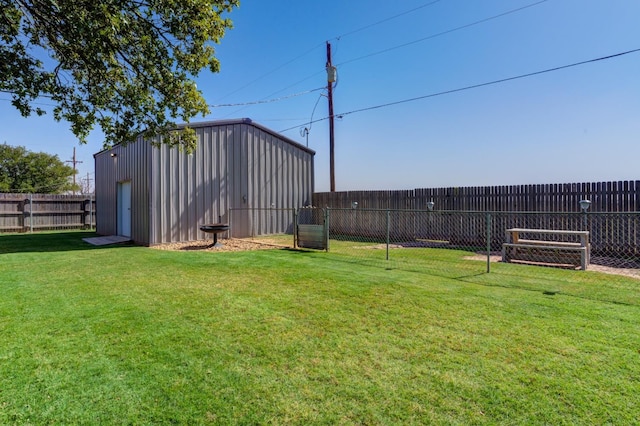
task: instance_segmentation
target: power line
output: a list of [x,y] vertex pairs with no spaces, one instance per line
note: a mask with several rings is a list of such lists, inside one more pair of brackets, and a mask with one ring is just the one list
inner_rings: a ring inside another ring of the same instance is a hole
[[[266,96],[263,100],[275,95],[285,90],[295,86],[303,82],[312,78],[321,73],[323,71],[319,71],[311,76],[305,78],[289,85],[284,88],[270,94]],[[226,115],[225,117],[228,117],[236,114],[245,109],[249,105],[247,105],[243,107]],[[313,91],[320,90],[318,89],[313,89]]]
[[[35,105],[39,105],[46,106],[54,107],[56,106],[55,104],[51,104],[39,102],[31,102],[31,104]],[[12,99],[0,98],[0,101],[4,101],[11,102],[14,100]]]
[[345,33],[333,38],[336,40],[340,40],[340,39],[362,31],[389,21],[405,15],[409,14],[418,10],[432,5],[443,0],[434,0],[414,8],[373,23],[351,31]]
[[539,5],[548,1],[549,0],[541,0],[536,2],[486,18],[467,24],[448,30],[395,46],[375,52],[349,60],[343,62],[336,65],[336,66],[340,66],[374,56],[405,47],[438,37],[477,25],[511,14]]
[[[228,107],[243,106],[260,104],[277,102],[315,92],[324,89],[324,86],[319,88],[313,89],[284,96],[272,99],[266,99],[241,103],[234,103],[222,104],[208,105],[209,107],[214,108]],[[52,107],[57,105],[38,102],[30,102],[34,105],[53,106]],[[12,101],[11,99],[1,98],[0,97],[0,101]],[[1,92],[14,93],[7,91],[0,91]]]
[[[339,63],[335,66],[338,67],[353,62],[364,59],[418,43],[477,25],[539,5],[550,0],[540,0],[487,18],[486,18],[445,31],[395,46]],[[415,11],[425,7],[432,5],[442,0],[435,0],[388,18],[346,33],[333,39],[339,40],[344,37],[380,24]],[[273,96],[289,88],[293,87],[314,77],[323,72],[319,71],[311,75],[270,94],[267,97]],[[236,114],[245,108],[229,113],[228,116]],[[303,54],[305,55],[318,47],[317,46]],[[285,64],[289,64],[292,60]]]
[[227,107],[243,106],[259,104],[270,103],[288,99],[300,96],[324,89],[324,86],[319,88],[313,89],[281,97],[272,99],[266,99],[255,101],[240,103],[219,104],[213,105],[207,105],[212,108]]
[[313,122],[313,117],[314,115],[319,102],[322,97],[326,95],[323,94],[320,94],[314,106],[308,123],[308,127],[304,127],[306,128],[308,132],[310,131],[312,126],[311,126]]
[[[337,64],[339,66],[374,56],[414,44],[444,35],[486,22],[547,2],[549,0],[541,0],[536,2],[496,15],[455,28],[409,42],[359,57]],[[265,99],[312,78],[321,73],[320,71],[310,76],[296,82],[267,96],[261,100],[241,103],[236,103],[208,105],[213,108],[241,106],[248,106],[275,102],[299,96],[323,89],[324,88],[318,88],[273,99]],[[442,0],[434,0],[395,15],[348,32],[333,38],[338,40],[342,38],[365,30],[440,2]],[[265,77],[308,54],[325,43],[317,45],[300,55],[255,79],[233,92],[229,93],[226,97],[237,92],[259,80]],[[15,94],[15,92],[4,90],[0,90],[0,92]],[[39,95],[42,97],[51,97],[46,95]],[[245,108],[233,112],[235,114]],[[48,106],[55,106],[48,104],[41,104]],[[312,121],[307,124],[312,124]]]
[[306,126],[300,128],[301,136],[305,136],[306,138],[306,145],[308,148],[308,136],[310,132],[312,127],[313,117],[320,100],[323,96],[327,96],[322,93],[318,96],[318,97],[316,102],[313,108],[311,115],[309,119],[308,126],[304,125]]
[[[640,52],[640,48],[609,55],[566,65],[520,75],[464,87],[425,95],[401,100],[354,110],[342,113],[334,114],[338,117],[387,107],[410,102],[464,91],[506,82],[552,72],[574,67],[587,64],[610,59],[634,53]],[[309,124],[322,121],[329,119],[329,117],[325,117],[304,124]],[[278,131],[285,132],[300,127],[300,125],[297,126]]]
[[[290,64],[307,55],[320,47],[324,46],[326,42],[323,42],[318,44],[301,54],[254,79],[237,89],[223,96],[221,99],[224,99],[242,90],[260,80],[272,74]],[[331,38],[330,40],[339,40],[343,38],[389,21],[416,11],[442,1],[443,0],[432,0],[432,1],[406,11],[362,27]],[[299,83],[307,80],[315,76],[320,73],[315,74],[274,93],[276,94]]]
[[316,49],[324,45],[324,43],[320,43],[312,48],[290,60],[275,68],[261,75],[253,80],[249,82],[237,89],[223,96],[221,99],[224,99],[242,90],[260,80],[270,75],[301,58],[307,55]]
[[[17,94],[19,93],[11,90],[1,89],[0,88],[0,93]],[[43,94],[39,94],[38,97],[52,98],[52,96],[51,95]]]
[[303,117],[299,117],[297,118],[257,118],[254,120],[261,123],[264,122],[268,122],[287,121],[296,121],[305,120],[305,118]]

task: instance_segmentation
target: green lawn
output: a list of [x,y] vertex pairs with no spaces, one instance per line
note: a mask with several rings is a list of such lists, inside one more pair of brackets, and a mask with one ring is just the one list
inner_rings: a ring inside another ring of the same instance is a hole
[[[498,263],[486,275],[484,262],[465,260],[466,252],[432,249],[408,249],[400,255],[422,263],[421,273],[360,264],[337,250],[328,253],[277,250],[236,253],[172,252],[132,246],[95,248],[81,241],[89,232],[0,235],[0,424],[567,424],[637,424],[640,414],[640,281],[612,275]],[[355,260],[379,259],[379,251],[369,250]]]

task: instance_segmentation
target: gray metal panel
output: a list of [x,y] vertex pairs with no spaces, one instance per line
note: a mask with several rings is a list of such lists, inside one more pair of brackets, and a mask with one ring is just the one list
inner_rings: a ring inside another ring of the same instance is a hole
[[150,219],[149,210],[150,195],[149,186],[149,173],[150,147],[147,143],[136,142],[125,146],[119,145],[108,151],[102,151],[94,156],[96,175],[97,233],[104,235],[117,235],[117,183],[131,181],[131,239],[140,244],[149,244],[149,223]]
[[105,235],[116,234],[116,198],[115,190],[111,191],[112,184],[115,180],[115,173],[113,164],[113,160],[108,153],[105,152],[94,155],[95,169],[96,214],[96,230],[98,234]]
[[[248,202],[242,208],[257,209],[267,209],[273,207],[279,209],[288,209],[301,207],[310,202],[313,189],[312,183],[313,159],[313,154],[267,132],[258,127],[248,127],[246,146],[246,172],[242,177],[246,176],[248,185],[246,185]],[[291,215],[285,210],[273,211],[259,210],[254,212],[247,218],[241,211],[234,215],[234,220],[242,223],[233,225],[233,236],[245,236],[254,234],[277,233],[284,232],[291,229]]]
[[[192,155],[164,145],[155,147],[142,140],[125,146],[116,146],[110,151],[104,151],[95,155],[96,169],[96,198],[98,205],[98,232],[102,234],[116,234],[117,193],[117,182],[132,181],[132,238],[138,243],[151,245],[173,242],[202,240],[210,236],[198,230],[201,224],[231,221],[230,209],[264,209],[269,208],[288,209],[301,207],[310,202],[313,189],[313,151],[248,120],[227,120],[229,121],[193,124],[198,140],[196,149]],[[235,237],[247,236],[253,233],[279,233],[291,228],[290,215],[285,211],[255,215],[246,211],[233,214],[232,232]],[[117,157],[110,157],[112,151]]]

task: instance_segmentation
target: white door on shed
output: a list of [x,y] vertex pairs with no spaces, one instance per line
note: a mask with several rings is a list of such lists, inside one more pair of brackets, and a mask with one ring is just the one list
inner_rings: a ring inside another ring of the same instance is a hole
[[117,190],[117,231],[119,236],[131,237],[131,181],[118,183]]

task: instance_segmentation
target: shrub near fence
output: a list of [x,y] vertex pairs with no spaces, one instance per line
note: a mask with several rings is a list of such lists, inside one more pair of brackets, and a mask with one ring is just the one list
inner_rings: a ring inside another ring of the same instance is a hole
[[96,204],[93,194],[83,195],[22,194],[6,194],[0,194],[0,232],[21,232],[58,229],[79,229],[92,228],[95,223]]

